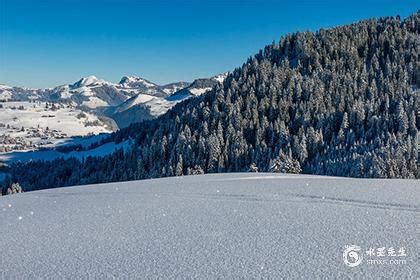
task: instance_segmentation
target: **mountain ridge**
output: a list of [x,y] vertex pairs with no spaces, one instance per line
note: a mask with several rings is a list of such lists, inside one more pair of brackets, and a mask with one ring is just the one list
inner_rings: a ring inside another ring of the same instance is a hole
[[[25,151],[35,151],[39,149],[62,149],[60,143],[65,142],[70,146],[79,141],[73,137],[95,135],[99,133],[108,133],[128,126],[133,123],[155,118],[163,114],[177,103],[190,96],[175,100],[168,100],[169,96],[191,84],[186,82],[178,82],[165,85],[158,85],[137,76],[124,76],[118,84],[91,75],[81,78],[76,82],[46,89],[27,89],[0,85],[0,159],[5,158],[7,162],[31,158],[19,154]],[[218,75],[219,81],[223,75]]]

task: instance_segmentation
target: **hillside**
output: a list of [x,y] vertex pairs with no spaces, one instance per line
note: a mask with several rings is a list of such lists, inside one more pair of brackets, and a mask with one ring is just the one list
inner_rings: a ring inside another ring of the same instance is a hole
[[84,111],[67,103],[34,102],[16,101],[0,103],[0,158],[3,152],[37,150],[49,147],[53,147],[66,142],[72,141],[74,136],[85,136],[93,134],[110,133],[115,130],[115,125],[111,120],[104,118],[93,113]]
[[[210,81],[212,86],[224,80],[225,74],[205,79],[200,79],[202,85],[195,83],[191,88],[188,82],[178,82],[165,85],[158,85],[140,77],[132,76],[124,76],[119,83],[114,83],[92,76],[84,77],[74,83],[45,89],[32,89],[0,85],[0,152],[30,151],[54,147],[64,142],[74,142],[71,137],[78,136],[84,136],[101,133],[109,133],[128,126],[133,123],[158,117],[181,101],[192,96],[186,95],[181,96],[176,93],[186,88],[202,93],[212,89],[206,81]],[[7,153],[4,157],[10,157]]]
[[419,44],[420,13],[416,13],[404,20],[391,17],[367,20],[327,30],[291,34],[266,47],[229,75],[223,84],[200,96],[179,103],[165,114],[157,119],[133,125],[114,134],[113,138],[118,142],[130,138],[135,139],[133,149],[125,153],[121,151],[99,159],[91,158],[82,162],[65,161],[45,162],[34,162],[12,166],[12,181],[19,182],[27,190],[56,187],[68,185],[117,181],[188,174],[245,171],[254,163],[260,170],[268,171],[276,161],[284,172],[298,172],[339,176],[386,178],[413,178],[418,175],[416,138],[419,125],[416,120],[417,100],[415,90],[419,86],[415,74]]
[[[211,90],[217,85],[222,83],[227,76],[227,72],[210,78],[203,78],[194,80],[191,84],[183,83],[170,84],[165,86],[157,87],[163,94],[149,94],[150,89],[133,97],[118,105],[110,108],[105,111],[105,114],[115,120],[120,129],[127,127],[131,124],[152,119],[164,114],[178,103],[189,98],[199,96]],[[150,88],[152,89],[156,87],[150,84]]]
[[[56,189],[0,197],[0,209],[3,213],[0,224],[1,275],[11,278],[206,278],[271,278],[310,279],[314,278],[355,279],[371,275],[375,278],[412,279],[416,277],[418,261],[416,257],[417,239],[416,226],[420,207],[418,200],[420,193],[416,180],[368,180],[300,175],[248,174],[220,174],[182,177]],[[366,249],[384,247],[394,247],[397,253],[402,246],[406,251],[406,257],[375,257],[387,261],[406,261],[392,265],[369,264]],[[363,262],[356,267],[347,267],[343,261],[343,253],[345,245],[360,245]]]

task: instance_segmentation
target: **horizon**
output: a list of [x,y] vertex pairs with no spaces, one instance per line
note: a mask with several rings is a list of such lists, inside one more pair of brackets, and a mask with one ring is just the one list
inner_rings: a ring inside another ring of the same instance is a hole
[[[101,77],[99,77],[93,74],[89,75],[87,75],[79,78],[79,79],[65,83],[56,85],[51,87],[44,87],[40,88],[21,86],[12,85],[0,82],[0,86],[25,88],[28,89],[51,89],[55,87],[58,87],[68,85],[72,85],[77,83],[84,79],[90,78],[94,78],[100,81],[102,80],[113,84],[119,84],[123,78],[130,77],[139,78],[148,82],[154,83],[158,86],[163,86],[168,85],[174,83],[191,83],[194,81],[177,81],[166,83],[160,84],[137,75],[122,75],[119,79],[115,80],[108,80]],[[194,79],[194,80],[204,78],[211,78],[218,75],[219,74],[207,77],[199,77]],[[229,71],[224,72],[227,73],[231,71]],[[221,74],[225,74],[223,73],[218,73]]]
[[[143,1],[139,3],[129,0],[117,1],[113,0],[84,2],[79,0],[65,0],[59,3],[49,0],[34,2],[22,0],[0,0],[0,69],[0,84],[29,88],[51,88],[60,85],[73,83],[83,77],[92,75],[104,80],[116,83],[124,76],[137,76],[161,85],[182,81],[191,82],[198,78],[210,77],[240,67],[248,58],[273,41],[278,42],[281,36],[300,31],[316,31],[322,28],[330,28],[355,22],[368,18],[400,15],[403,19],[417,11],[411,5],[390,0],[384,1],[356,1],[345,5],[331,1],[323,1],[319,3],[308,1],[299,1],[292,4],[269,1],[262,3],[251,0],[241,2],[234,0],[226,2],[217,0],[196,2],[191,0],[177,0],[167,4],[163,1]],[[153,12],[144,13],[146,9]],[[255,16],[251,22],[250,15]]]

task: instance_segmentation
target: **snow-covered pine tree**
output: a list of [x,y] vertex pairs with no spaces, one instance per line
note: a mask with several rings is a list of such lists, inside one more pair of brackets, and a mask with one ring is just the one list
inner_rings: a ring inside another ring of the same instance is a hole
[[279,156],[271,162],[270,167],[270,171],[276,173],[292,173],[297,174],[302,172],[302,170],[299,163],[300,162],[295,159],[294,160],[289,152],[289,156],[281,151]]

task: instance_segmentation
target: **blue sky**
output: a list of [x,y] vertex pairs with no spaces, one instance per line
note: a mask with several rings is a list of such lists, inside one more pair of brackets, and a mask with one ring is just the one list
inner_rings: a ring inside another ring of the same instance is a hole
[[312,30],[350,23],[365,18],[398,14],[405,17],[419,9],[415,1],[403,0],[302,1],[212,0],[166,0],[143,1],[125,0],[0,0],[0,83],[5,84],[32,87],[48,87],[73,82],[84,76],[91,75],[117,82],[124,75],[137,75],[161,84],[176,81],[190,81],[196,78],[209,76],[238,67],[250,56],[266,45],[290,32]]

